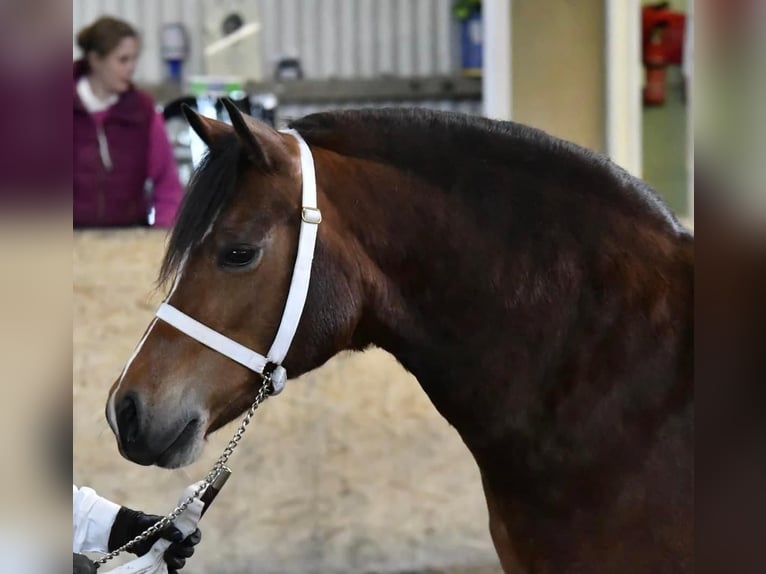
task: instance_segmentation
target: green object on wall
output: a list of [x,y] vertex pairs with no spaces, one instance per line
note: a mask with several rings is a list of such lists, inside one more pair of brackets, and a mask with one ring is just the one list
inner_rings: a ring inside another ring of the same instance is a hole
[[463,21],[468,19],[475,14],[481,13],[482,4],[482,0],[456,0],[453,4],[452,13],[458,20]]

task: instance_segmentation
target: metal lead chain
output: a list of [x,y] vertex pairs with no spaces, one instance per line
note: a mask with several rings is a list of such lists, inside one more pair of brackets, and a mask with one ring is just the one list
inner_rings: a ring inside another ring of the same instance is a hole
[[199,497],[209,485],[215,481],[224,466],[238,445],[257,408],[272,392],[271,379],[267,376],[263,376],[263,383],[256,396],[253,403],[247,412],[235,433],[210,471],[193,493],[182,502],[170,513],[146,530],[115,550],[107,554],[95,562],[97,568],[116,557],[136,544],[153,536],[166,527],[184,511],[194,499]]

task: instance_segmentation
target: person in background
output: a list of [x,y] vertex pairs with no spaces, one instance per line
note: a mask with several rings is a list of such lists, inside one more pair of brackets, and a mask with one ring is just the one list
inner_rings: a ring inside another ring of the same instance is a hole
[[183,192],[162,116],[156,109],[152,97],[132,84],[140,47],[138,32],[128,23],[112,17],[102,17],[78,32],[77,43],[82,52],[82,58],[74,63],[74,110],[73,227],[100,227],[141,225],[172,226]]
[[[145,514],[114,503],[107,499],[98,495],[93,489],[85,487],[79,488],[73,485],[73,574],[95,574],[98,568],[83,552],[110,552],[119,548],[160,520],[160,516]],[[172,542],[164,554],[169,573],[172,574],[184,567],[187,558],[193,556],[194,548],[201,540],[201,533],[199,529],[184,539],[180,530],[171,524],[153,536],[135,545],[129,551],[139,556],[148,552],[160,536]]]

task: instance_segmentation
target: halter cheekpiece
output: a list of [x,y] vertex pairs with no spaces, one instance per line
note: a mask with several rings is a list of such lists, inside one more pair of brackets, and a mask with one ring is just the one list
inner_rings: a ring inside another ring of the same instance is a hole
[[302,314],[307,296],[318,228],[323,218],[317,206],[316,178],[313,157],[309,147],[296,130],[283,131],[295,138],[299,144],[302,178],[302,203],[298,250],[287,299],[278,331],[266,357],[214,330],[169,304],[167,300],[160,305],[155,316],[201,343],[271,381],[272,395],[283,391],[288,375],[282,364],[289,350]]

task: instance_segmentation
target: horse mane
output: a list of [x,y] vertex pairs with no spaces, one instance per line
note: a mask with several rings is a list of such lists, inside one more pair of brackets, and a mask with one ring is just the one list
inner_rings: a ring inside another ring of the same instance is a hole
[[[598,194],[598,201],[608,202],[633,213],[641,213],[662,224],[681,231],[681,226],[658,194],[643,181],[632,176],[604,156],[531,127],[514,122],[497,121],[478,116],[416,108],[386,108],[322,112],[309,115],[289,123],[310,144],[348,156],[387,163],[429,181],[446,190],[469,195],[473,204],[486,205],[481,196],[499,193],[492,167],[498,165],[522,175],[528,174],[542,180],[542,185],[567,186],[577,193]],[[158,281],[163,284],[177,273],[185,256],[201,242],[218,214],[236,195],[238,175],[243,167],[241,145],[233,134],[222,139],[204,159],[192,178],[170,237]]]
[[[486,190],[498,191],[492,166],[501,166],[519,173],[529,173],[550,183],[554,180],[576,188],[579,193],[598,194],[598,200],[619,205],[634,212],[641,212],[680,230],[681,226],[660,195],[644,181],[631,175],[604,155],[551,135],[539,129],[515,122],[493,120],[479,116],[417,108],[384,108],[315,113],[291,122],[289,126],[300,132],[308,143],[348,156],[387,163],[423,178],[446,190],[467,194],[472,202]],[[480,186],[482,171],[486,173],[487,186]],[[469,179],[471,185],[461,185]]]

